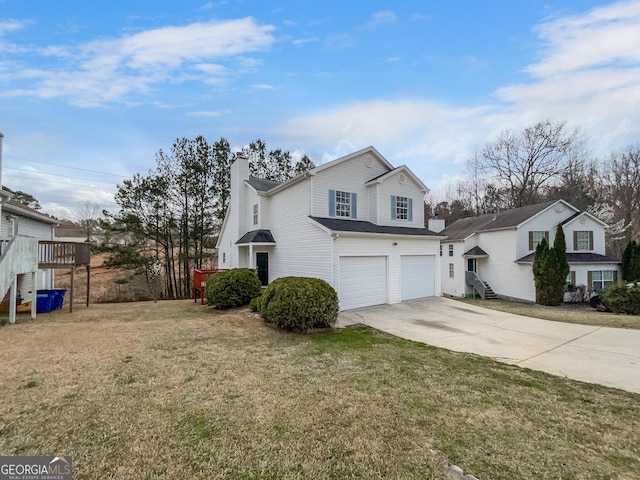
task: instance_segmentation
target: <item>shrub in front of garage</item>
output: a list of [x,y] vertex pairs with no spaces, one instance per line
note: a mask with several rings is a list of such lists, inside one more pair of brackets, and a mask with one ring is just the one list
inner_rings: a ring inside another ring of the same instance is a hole
[[218,309],[226,309],[238,307],[246,305],[255,297],[259,295],[261,288],[261,283],[255,271],[247,268],[237,268],[213,274],[207,281],[205,289],[205,297],[209,305],[213,305]]
[[317,329],[333,327],[337,321],[339,309],[337,293],[328,283],[321,279],[305,277],[282,277],[271,282],[262,295],[259,304],[259,312],[264,321],[284,329],[306,332],[312,329]]

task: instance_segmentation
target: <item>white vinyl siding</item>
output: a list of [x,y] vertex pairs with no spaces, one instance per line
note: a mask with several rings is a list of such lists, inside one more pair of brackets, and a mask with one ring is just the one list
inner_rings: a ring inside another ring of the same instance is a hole
[[[487,282],[497,294],[529,301],[535,301],[535,287],[531,264],[519,264],[515,262],[516,244],[516,237],[513,230],[502,230],[493,232],[488,232],[477,235],[477,244],[490,256],[477,260],[477,273],[480,279]],[[465,282],[464,275],[459,275],[461,281]],[[469,249],[465,245],[465,251]]]
[[386,256],[374,256],[372,257],[341,257],[339,262],[340,268],[340,285],[339,289],[340,309],[345,310],[387,303],[387,277]]
[[271,220],[271,231],[276,243],[269,255],[269,276],[271,280],[284,276],[297,276],[318,277],[332,284],[332,238],[308,218],[309,192],[309,180],[303,180],[271,197],[270,209],[273,213]]
[[370,201],[368,196],[370,189],[364,184],[369,180],[388,172],[387,167],[373,157],[372,167],[364,167],[364,155],[344,162],[316,173],[313,177],[312,188],[312,202],[310,215],[321,217],[330,217],[329,206],[327,199],[329,190],[338,190],[357,194],[357,219],[361,220],[374,221],[370,217],[369,211]]
[[[406,177],[405,183],[401,184],[398,180],[399,174],[393,175],[383,181],[378,187],[377,191],[380,209],[378,213],[378,223],[382,225],[410,227],[411,228],[424,228],[424,210],[422,202],[423,197],[423,193],[418,186],[413,183],[403,172],[399,172]],[[397,202],[396,198],[402,198],[407,199],[408,207],[406,219],[398,218]]]
[[428,297],[434,295],[434,257],[425,255],[420,256],[408,255],[403,255],[401,258],[401,300],[403,301],[418,298]]

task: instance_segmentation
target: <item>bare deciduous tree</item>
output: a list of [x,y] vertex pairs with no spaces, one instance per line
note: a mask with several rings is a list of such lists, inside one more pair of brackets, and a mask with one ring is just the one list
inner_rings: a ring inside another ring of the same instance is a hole
[[624,224],[631,226],[626,232],[626,241],[640,236],[640,227],[638,220],[640,216],[640,144],[633,147],[629,147],[626,151],[612,154],[608,162],[606,180],[610,201],[614,207],[616,219],[624,219]]
[[561,176],[574,150],[581,144],[579,129],[570,130],[565,122],[554,123],[550,120],[544,120],[526,128],[521,133],[509,130],[502,132],[494,142],[485,146],[481,151],[483,170],[495,178],[498,188],[505,187],[510,195],[510,206],[518,207],[540,201],[544,193],[544,189]]
[[90,240],[91,236],[96,233],[96,232],[99,227],[99,222],[101,215],[101,208],[97,203],[85,200],[86,201],[80,201],[74,211],[74,216],[77,222],[86,234],[86,241]]

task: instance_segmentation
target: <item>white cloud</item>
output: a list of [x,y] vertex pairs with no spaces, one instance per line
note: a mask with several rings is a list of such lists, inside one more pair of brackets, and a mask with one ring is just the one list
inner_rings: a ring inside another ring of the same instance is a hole
[[[369,99],[337,106],[333,109],[292,119],[277,129],[283,139],[292,137],[302,144],[324,145],[320,157],[328,160],[371,144],[387,154],[394,165],[406,160],[417,174],[431,183],[446,172],[451,174],[451,164],[460,164],[504,129],[518,129],[545,118],[568,122],[570,126],[581,127],[595,155],[604,155],[637,142],[640,122],[640,0],[615,3],[594,9],[582,14],[556,18],[545,22],[536,29],[542,42],[539,60],[524,69],[530,76],[530,82],[502,86],[494,91],[496,101],[480,105],[463,107],[422,99]],[[477,68],[484,67],[484,62],[468,56],[464,61]]]
[[543,117],[551,117],[568,121],[577,126],[581,126],[587,135],[595,152],[601,155],[637,142],[640,120],[640,2],[636,0],[615,3],[593,9],[587,13],[554,19],[543,24],[537,29],[545,45],[541,52],[540,60],[524,69],[531,75],[531,82],[506,86],[496,91],[496,97],[507,105],[508,112],[530,122]]
[[255,84],[251,85],[251,88],[255,90],[273,90],[276,88],[272,85],[266,84]]
[[542,78],[611,65],[622,67],[626,65],[637,65],[640,60],[640,3],[636,0],[619,2],[596,8],[585,14],[577,15],[556,19],[543,24],[537,29],[541,38],[547,45],[542,51],[543,57],[539,62],[525,69],[534,77]]
[[50,46],[41,50],[41,54],[55,57],[66,62],[62,68],[55,70],[24,68],[13,68],[12,77],[25,86],[4,92],[4,96],[34,96],[42,98],[66,97],[72,104],[80,106],[95,106],[115,102],[129,102],[132,94],[143,94],[149,92],[154,85],[182,78],[200,78],[208,83],[213,83],[231,74],[232,65],[220,65],[223,59],[232,64],[237,60],[241,71],[257,63],[241,56],[267,48],[275,42],[272,32],[274,27],[267,25],[259,25],[250,17],[238,20],[201,22],[178,27],[172,26],[149,30],[115,39],[92,41],[79,46]]
[[217,117],[228,114],[231,112],[228,110],[224,111],[197,111],[189,112],[188,111],[187,116],[201,117]]
[[375,27],[386,24],[393,23],[397,20],[396,14],[391,10],[380,11],[375,13],[367,24],[367,27]]
[[466,108],[453,108],[433,102],[425,101],[416,102],[407,100],[398,102],[383,100],[372,100],[352,103],[331,111],[301,118],[295,118],[287,122],[278,129],[280,134],[303,144],[316,144],[321,143],[327,146],[326,158],[333,158],[369,145],[380,146],[394,150],[395,160],[407,158],[421,159],[428,163],[464,161],[468,153],[466,140],[459,143],[450,140],[456,138],[468,140],[470,130],[479,133],[482,116],[488,112],[488,107]]

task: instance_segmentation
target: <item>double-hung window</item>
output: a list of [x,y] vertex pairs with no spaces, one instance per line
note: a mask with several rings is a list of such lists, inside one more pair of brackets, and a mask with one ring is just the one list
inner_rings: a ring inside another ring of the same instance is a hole
[[394,220],[403,220],[412,221],[412,199],[408,197],[404,196],[399,196],[391,195],[391,218]]
[[616,272],[611,270],[604,270],[600,271],[595,271],[587,272],[591,280],[591,285],[594,292],[599,292],[607,286],[615,281]]
[[541,242],[543,238],[546,239],[547,243],[549,242],[549,236],[548,231],[529,231],[529,250],[534,251]]
[[253,224],[254,226],[258,225],[258,204],[254,204],[253,207]]
[[578,251],[581,250],[593,250],[593,231],[574,231],[574,250]]
[[357,218],[357,194],[353,192],[342,191],[338,190],[329,190],[329,216],[343,218]]
[[335,213],[337,217],[350,217],[351,211],[351,192],[336,191],[336,201],[335,205],[336,209]]

